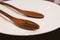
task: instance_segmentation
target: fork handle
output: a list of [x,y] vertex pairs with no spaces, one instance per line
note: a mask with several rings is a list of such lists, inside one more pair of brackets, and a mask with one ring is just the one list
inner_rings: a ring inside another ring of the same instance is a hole
[[14,18],[13,17],[5,12],[1,10],[0,9],[0,13],[9,18],[10,19]]

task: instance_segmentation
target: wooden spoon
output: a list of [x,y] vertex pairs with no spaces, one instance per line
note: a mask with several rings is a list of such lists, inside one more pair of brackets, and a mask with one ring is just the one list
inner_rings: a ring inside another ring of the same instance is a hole
[[11,10],[11,8],[15,9],[15,13],[16,11],[25,15],[29,17],[36,18],[44,18],[44,15],[40,13],[36,12],[30,11],[19,9],[7,3],[1,2],[0,4],[4,5],[10,8]]
[[14,17],[1,10],[0,9],[0,13],[4,15],[10,19],[15,25],[21,28],[28,30],[34,30],[39,29],[39,25],[31,21],[20,19]]

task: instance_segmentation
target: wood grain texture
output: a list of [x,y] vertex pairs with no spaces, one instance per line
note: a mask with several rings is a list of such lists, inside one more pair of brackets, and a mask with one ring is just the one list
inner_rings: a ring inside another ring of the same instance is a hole
[[[32,17],[32,18],[40,18],[41,19],[41,18],[44,18],[44,15],[40,13],[37,12],[33,12],[33,11],[22,10],[22,9],[19,9],[7,3],[6,3],[3,2],[3,3],[0,3],[0,4],[4,5],[8,7],[11,9],[12,8],[15,9],[14,11],[16,12],[16,11],[25,15],[25,16],[27,16],[27,17]],[[17,10],[15,11],[15,10]]]
[[4,15],[10,19],[17,27],[28,30],[35,30],[39,29],[39,25],[34,22],[27,20],[19,19],[12,16],[1,10],[0,9],[0,13]]

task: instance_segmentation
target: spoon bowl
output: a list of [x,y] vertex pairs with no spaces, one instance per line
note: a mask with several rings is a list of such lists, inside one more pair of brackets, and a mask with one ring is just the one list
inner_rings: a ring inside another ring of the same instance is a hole
[[[34,12],[34,11],[27,11],[27,10],[22,10],[22,9],[19,9],[7,3],[1,2],[0,4],[4,5],[10,8],[10,9],[12,8],[12,9],[14,9],[15,12],[17,11],[18,12],[24,14],[25,16],[27,16],[27,17],[32,17],[32,18],[40,18],[41,19],[41,18],[44,18],[44,15],[40,13],[37,12]],[[15,10],[17,10],[15,11]]]

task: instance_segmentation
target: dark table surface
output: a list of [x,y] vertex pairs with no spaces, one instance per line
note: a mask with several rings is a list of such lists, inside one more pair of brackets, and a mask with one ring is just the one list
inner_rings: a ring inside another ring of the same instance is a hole
[[39,35],[29,36],[14,36],[1,33],[0,34],[0,40],[60,40],[60,28],[57,29],[48,33],[43,34]]

